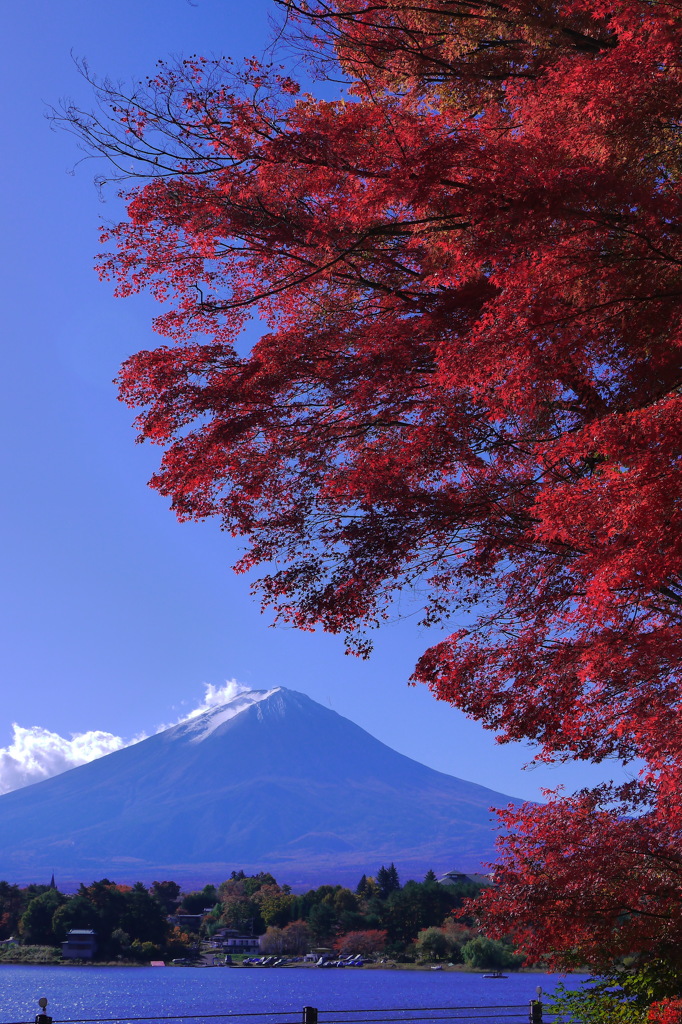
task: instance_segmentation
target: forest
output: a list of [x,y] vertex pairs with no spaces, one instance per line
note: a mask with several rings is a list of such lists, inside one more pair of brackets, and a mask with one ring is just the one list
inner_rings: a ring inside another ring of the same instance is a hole
[[[197,953],[200,942],[228,932],[261,938],[262,952],[303,954],[321,946],[345,955],[353,953],[390,958],[397,962],[446,961],[476,968],[518,968],[525,959],[509,943],[488,939],[469,921],[456,918],[466,898],[475,896],[481,886],[475,883],[440,884],[431,870],[421,883],[410,879],[402,886],[394,864],[379,869],[375,877],[363,875],[354,891],[340,885],[324,885],[303,894],[294,894],[288,885],[280,885],[269,872],[249,876],[240,870],[218,886],[209,884],[200,890],[185,892],[173,881],[153,882],[149,889],[139,882],[130,887],[105,879],[81,886],[69,896],[54,886],[34,885],[23,887],[0,881],[0,960],[42,959],[35,947],[58,947],[72,928],[93,929],[97,935],[98,960],[147,962],[154,958],[178,958]],[[194,914],[201,920],[190,930],[176,918]],[[19,941],[17,946],[2,944],[13,936]]]

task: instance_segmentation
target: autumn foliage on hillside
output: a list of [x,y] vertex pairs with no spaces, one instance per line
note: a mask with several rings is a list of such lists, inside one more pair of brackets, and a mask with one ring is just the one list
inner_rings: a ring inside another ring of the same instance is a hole
[[[506,815],[517,834],[502,848],[498,888],[486,895],[488,923],[506,932],[511,914],[531,953],[551,947],[560,962],[603,963],[612,952],[679,959],[682,897],[680,675],[682,599],[680,481],[682,259],[680,165],[682,10],[677,2],[562,0],[406,4],[400,0],[280,0],[289,28],[319,74],[348,79],[339,99],[320,100],[302,92],[284,68],[197,59],[165,67],[132,97],[101,87],[102,114],[66,113],[90,149],[107,155],[126,177],[134,166],[126,220],[105,235],[100,267],[122,296],[148,288],[164,305],[155,325],[165,343],[131,357],[120,371],[121,398],[139,411],[139,436],[165,448],[154,484],[182,520],[215,516],[250,545],[238,570],[263,566],[262,599],[290,623],[348,634],[350,647],[367,654],[367,632],[387,615],[396,592],[412,586],[425,597],[424,621],[439,628],[440,639],[421,656],[413,677],[506,739],[530,739],[544,758],[643,759],[645,772],[630,786],[567,797]],[[263,322],[261,339],[244,355],[241,331],[254,315]]]

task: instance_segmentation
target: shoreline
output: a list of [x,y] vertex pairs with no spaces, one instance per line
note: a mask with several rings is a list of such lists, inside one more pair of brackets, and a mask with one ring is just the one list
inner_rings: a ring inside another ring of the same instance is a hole
[[[431,971],[435,969],[438,973],[453,973],[485,976],[492,969],[469,968],[461,964],[452,965],[429,962],[421,964],[388,962],[384,963],[365,964],[360,967],[351,968],[353,972],[366,970],[371,971],[381,970],[394,971]],[[40,967],[113,968],[153,968],[151,963],[104,961],[91,961],[78,963],[71,961],[20,960],[10,961],[0,960],[0,967],[13,967],[36,966]],[[175,969],[202,970],[216,968],[234,970],[263,971],[268,970],[323,969],[314,964],[286,964],[276,968],[255,966],[202,964],[188,965],[165,963],[164,967]],[[499,980],[504,980],[510,976],[525,974],[543,974],[552,973],[543,968],[528,967],[510,971]],[[347,970],[346,968],[326,968],[330,971]],[[567,973],[586,973],[576,971]]]

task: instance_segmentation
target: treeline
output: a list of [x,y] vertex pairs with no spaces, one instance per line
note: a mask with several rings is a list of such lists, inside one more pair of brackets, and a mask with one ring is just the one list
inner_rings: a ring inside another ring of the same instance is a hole
[[[486,968],[515,968],[524,960],[509,943],[486,938],[465,919],[455,916],[467,898],[477,895],[481,887],[473,882],[439,883],[432,870],[420,881],[401,883],[395,865],[380,868],[375,877],[363,875],[354,890],[340,885],[324,885],[297,895],[267,872],[249,876],[237,870],[223,884],[185,893],[174,881],[119,885],[107,879],[80,886],[74,895],[63,894],[56,886],[31,885],[23,888],[0,881],[0,941],[14,936],[22,945],[58,946],[72,929],[93,929],[98,937],[97,959],[147,959],[184,955],[200,939],[212,939],[227,930],[260,938],[263,952],[299,954],[322,948],[345,954],[385,955],[399,961],[442,960]],[[196,924],[189,928],[176,922],[183,915],[196,915]]]
[[410,880],[402,886],[395,865],[380,868],[375,877],[362,876],[355,890],[339,885],[324,885],[300,895],[292,893],[288,886],[280,886],[271,874],[247,876],[240,870],[218,887],[219,901],[204,923],[205,934],[210,936],[225,928],[262,935],[261,946],[265,952],[301,953],[313,948],[330,948],[342,953],[383,953],[399,961],[423,959],[446,960],[478,967],[518,967],[523,962],[510,943],[487,939],[468,923],[452,916],[462,907],[464,900],[477,894],[482,887],[472,882],[439,883],[434,872],[429,871],[422,882]]
[[82,884],[74,895],[63,894],[55,885],[30,885],[22,888],[0,880],[0,941],[14,939],[27,946],[60,946],[71,929],[92,929],[97,934],[97,959],[115,959],[148,960],[158,956],[183,955],[191,944],[191,936],[169,922],[169,915],[181,901],[181,889],[175,882],[155,882],[148,888],[139,882],[131,886],[117,884],[106,878],[86,886]]

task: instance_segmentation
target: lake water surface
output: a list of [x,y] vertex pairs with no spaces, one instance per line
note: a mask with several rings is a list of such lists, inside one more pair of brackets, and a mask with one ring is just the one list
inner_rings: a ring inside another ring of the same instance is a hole
[[[56,1022],[81,1019],[100,1021],[108,1018],[193,1016],[206,1024],[230,1024],[220,1020],[206,1020],[211,1015],[224,1014],[242,1018],[239,1024],[301,1024],[303,1006],[318,1007],[320,1024],[344,1024],[388,1018],[422,1022],[440,1020],[485,1020],[489,1024],[511,1024],[528,1020],[528,1002],[535,997],[538,984],[549,994],[561,980],[568,988],[579,988],[583,975],[510,974],[507,980],[486,980],[479,974],[427,971],[328,969],[131,968],[18,966],[0,965],[0,1023],[33,1021],[39,1010],[37,1000],[44,995],[48,1000],[47,1012]],[[400,1008],[411,1012],[384,1014],[380,1010]],[[484,1007],[499,1007],[485,1013]],[[425,1012],[436,1007],[438,1012]]]

